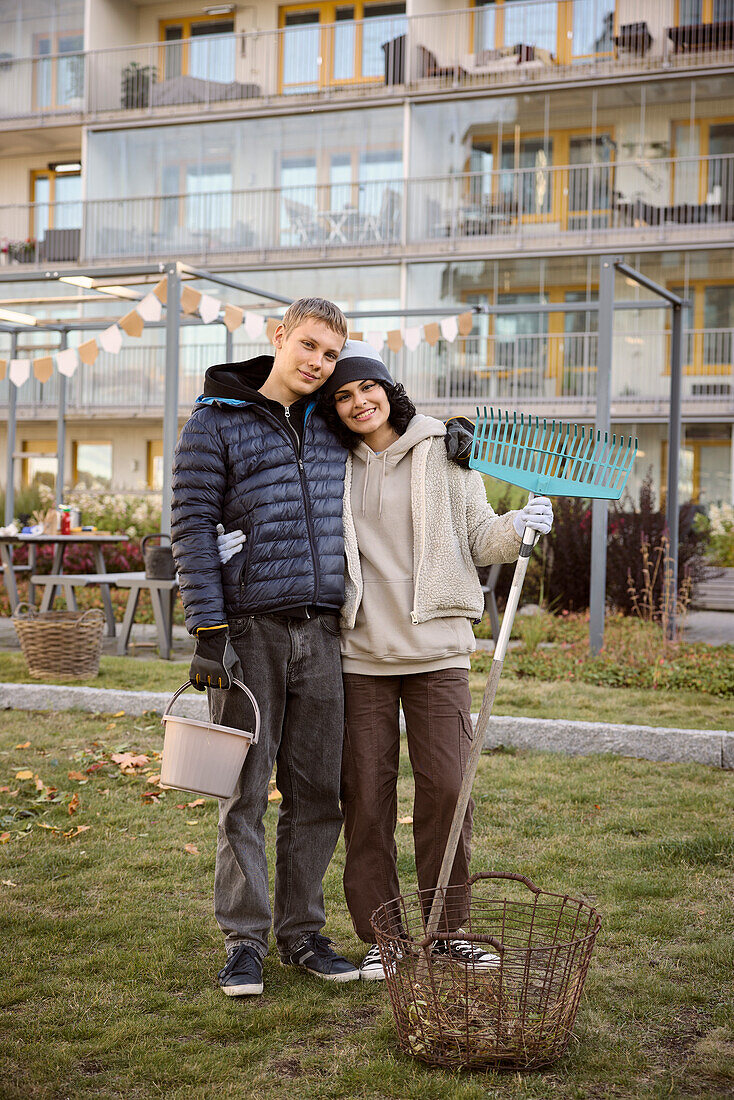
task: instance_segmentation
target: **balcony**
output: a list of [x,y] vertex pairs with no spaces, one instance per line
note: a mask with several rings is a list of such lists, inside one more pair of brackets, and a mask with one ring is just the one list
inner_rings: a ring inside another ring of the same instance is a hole
[[651,72],[721,68],[734,65],[734,25],[727,0],[701,5],[700,21],[681,23],[670,0],[573,0],[503,0],[463,10],[326,23],[306,22],[276,30],[209,36],[34,58],[0,58],[0,118],[31,124],[82,114],[86,121],[190,114],[193,109],[237,114],[276,104],[294,106],[319,100],[380,99],[445,92],[630,76]]
[[[450,344],[442,340],[434,347],[422,342],[416,351],[384,352],[387,364],[421,410],[440,412],[446,409],[472,411],[477,404],[489,403],[539,413],[587,420],[593,418],[596,394],[597,337],[595,331],[554,333],[473,335]],[[93,366],[80,365],[66,389],[67,413],[110,419],[162,416],[166,355],[161,345],[124,346],[116,358],[102,351]],[[669,366],[669,331],[640,329],[636,324],[634,333],[614,332],[611,412],[616,421],[666,420],[670,386]],[[684,418],[720,420],[734,415],[734,329],[686,330],[682,393]],[[184,416],[202,390],[205,368],[224,359],[224,340],[216,344],[182,346],[180,357],[179,402]],[[59,376],[55,374],[42,386],[33,378],[18,390],[18,416],[22,419],[55,418]],[[264,345],[241,344],[237,341],[232,355],[239,360],[268,350]],[[0,382],[0,416],[7,407],[9,381]],[[487,318],[478,318],[478,324],[487,325]]]
[[[405,180],[400,179],[213,193],[195,193],[67,203],[0,206],[0,257],[4,263],[93,263],[185,259],[199,263],[275,262],[295,253],[309,261],[369,256],[498,255],[525,249],[554,251],[582,247],[636,248],[643,245],[712,244],[734,237],[734,154],[718,156],[522,168]],[[33,226],[49,226],[37,240]]]

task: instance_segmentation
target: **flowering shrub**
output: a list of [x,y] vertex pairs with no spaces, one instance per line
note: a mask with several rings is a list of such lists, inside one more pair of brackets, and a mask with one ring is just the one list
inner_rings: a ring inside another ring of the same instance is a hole
[[720,506],[711,505],[707,516],[698,516],[696,520],[696,526],[708,538],[707,555],[711,564],[722,567],[734,567],[734,509],[731,505],[725,504]]
[[[133,538],[160,531],[161,515],[160,500],[157,495],[145,496],[121,493],[111,493],[100,486],[96,485],[89,488],[81,486],[65,492],[64,497],[65,503],[79,508],[82,516],[82,522],[113,533],[124,533]],[[54,505],[54,491],[49,486],[39,485],[40,506],[44,510]]]

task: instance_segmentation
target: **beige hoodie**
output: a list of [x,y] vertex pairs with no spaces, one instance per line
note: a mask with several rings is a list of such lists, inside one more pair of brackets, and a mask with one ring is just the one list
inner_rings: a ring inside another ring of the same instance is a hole
[[483,597],[474,565],[515,560],[521,543],[512,526],[512,512],[498,518],[488,504],[480,474],[462,469],[447,459],[444,440],[445,428],[439,420],[416,414],[404,434],[383,453],[376,455],[362,442],[348,457],[344,498],[344,526],[347,563],[345,602],[342,611],[342,658],[344,671],[366,675],[400,675],[453,667],[469,668],[469,655],[475,647],[470,620],[482,615]]

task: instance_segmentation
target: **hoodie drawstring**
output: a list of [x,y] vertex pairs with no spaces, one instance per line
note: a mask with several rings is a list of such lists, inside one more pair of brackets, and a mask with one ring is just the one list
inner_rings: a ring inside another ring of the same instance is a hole
[[[366,504],[370,467],[372,459],[377,457],[368,448],[366,458],[362,500],[362,514],[366,514]],[[378,508],[378,519],[381,518],[382,511],[384,484],[386,473],[387,451],[383,451],[381,456],[382,460],[382,472],[380,480]]]

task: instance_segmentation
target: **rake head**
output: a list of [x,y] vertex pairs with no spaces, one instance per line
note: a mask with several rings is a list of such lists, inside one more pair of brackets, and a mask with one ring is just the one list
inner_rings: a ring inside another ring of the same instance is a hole
[[483,414],[478,408],[470,467],[540,495],[612,499],[620,499],[639,446],[636,438],[611,435],[576,425],[521,415],[518,421],[517,415],[484,407]]

